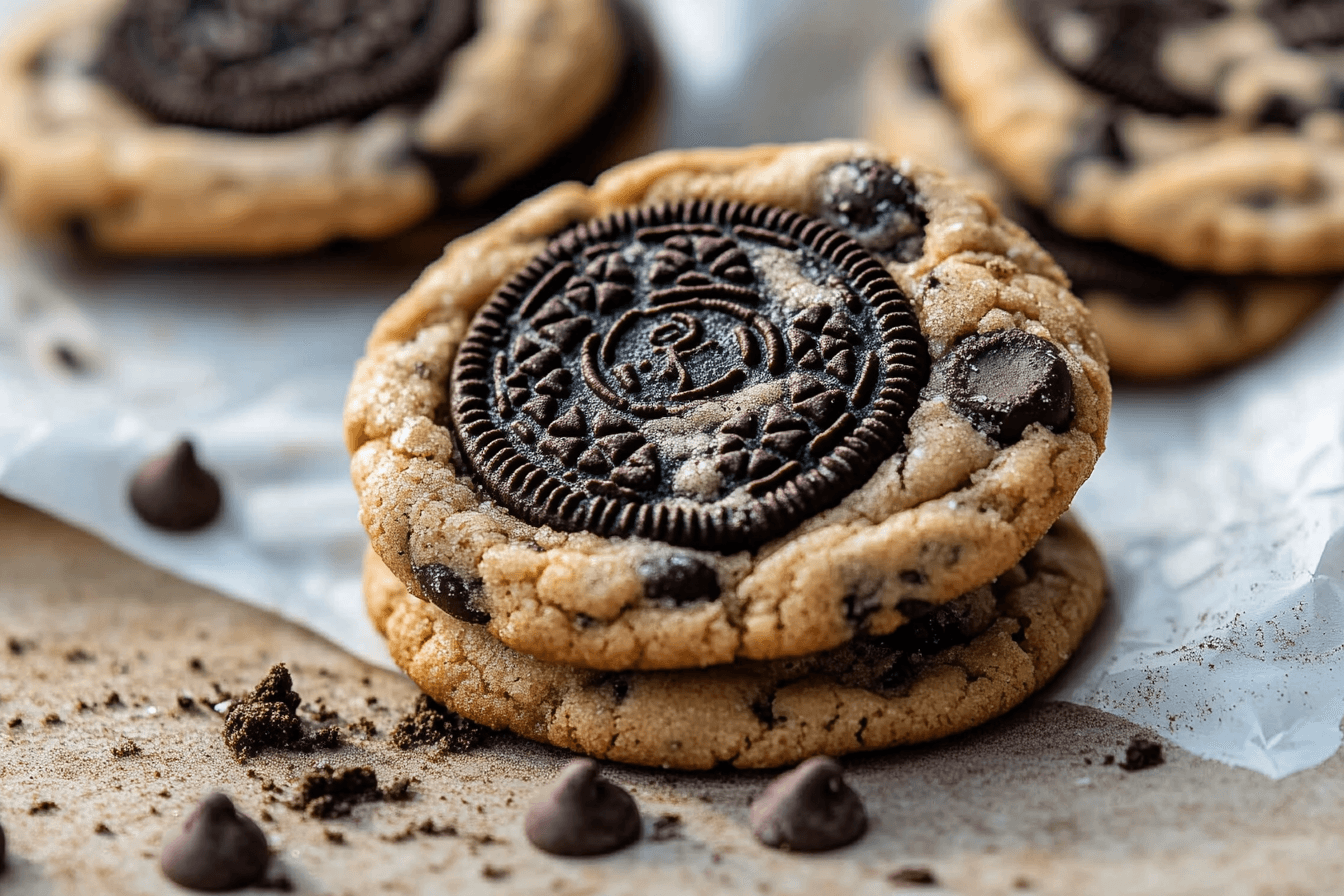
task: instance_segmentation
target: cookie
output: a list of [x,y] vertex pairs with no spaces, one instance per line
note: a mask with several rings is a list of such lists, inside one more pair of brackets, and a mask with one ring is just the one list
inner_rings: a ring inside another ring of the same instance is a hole
[[1060,228],[1077,236],[1110,240],[1182,268],[1229,273],[1312,274],[1344,269],[1344,21],[1334,0],[1170,0],[936,0],[930,17],[929,42],[935,70],[974,144],[1032,205],[1044,209]]
[[941,604],[1009,569],[1061,514],[1103,449],[1110,394],[1103,348],[1058,268],[1020,228],[954,181],[859,142],[665,152],[612,169],[591,187],[563,184],[454,244],[378,322],[346,400],[346,435],[364,524],[381,559],[418,595],[540,660],[611,669],[682,668],[816,652],[863,633],[886,634],[907,620],[902,603]]
[[101,250],[128,253],[280,253],[310,249],[340,238],[377,239],[397,233],[437,212],[451,218],[495,201],[498,209],[563,177],[593,177],[601,168],[641,151],[655,128],[657,58],[641,20],[622,4],[606,0],[405,0],[394,3],[254,3],[184,4],[171,0],[74,0],[39,12],[24,30],[10,36],[0,60],[0,107],[8,123],[0,137],[0,166],[6,182],[4,210],[22,229],[43,235],[69,231]]
[[1078,239],[1063,232],[1016,194],[972,148],[952,109],[945,102],[926,54],[919,48],[904,50],[892,47],[875,56],[868,68],[865,89],[865,126],[868,137],[892,150],[931,160],[986,192],[1039,241],[1071,278],[1073,290],[1090,308],[1094,325],[1105,343],[1113,375],[1136,379],[1159,379],[1197,376],[1245,360],[1276,344],[1304,321],[1338,285],[1338,278],[1222,275],[1178,269],[1156,258],[1107,241]]
[[638,672],[604,672],[542,662],[504,646],[480,626],[466,623],[413,596],[371,551],[365,562],[366,603],[397,664],[426,692],[456,712],[490,726],[603,759],[684,769],[703,769],[725,764],[743,768],[788,765],[819,754],[832,756],[926,741],[953,734],[1005,713],[1050,680],[1067,661],[1094,620],[1105,598],[1101,557],[1078,525],[1066,516],[1020,562],[994,582],[929,612],[886,636],[864,637],[830,651],[788,660],[746,661],[706,669]]

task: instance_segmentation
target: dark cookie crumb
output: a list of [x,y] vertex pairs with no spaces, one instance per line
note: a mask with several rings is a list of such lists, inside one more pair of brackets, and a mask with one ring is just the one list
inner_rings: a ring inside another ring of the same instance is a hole
[[131,739],[127,738],[111,748],[112,755],[116,758],[126,758],[137,755],[141,753],[141,749],[137,743]]
[[272,667],[260,683],[248,694],[234,701],[225,713],[223,737],[225,742],[240,762],[268,747],[308,752],[316,748],[330,749],[341,745],[340,730],[332,726],[307,735],[296,711],[302,700],[293,689],[291,676],[284,663]]
[[482,869],[482,876],[488,880],[501,880],[508,877],[512,873],[512,869],[487,864]]
[[48,713],[42,720],[43,725],[50,726],[63,724],[61,717],[55,713]]
[[42,800],[33,802],[27,813],[31,815],[44,814],[55,811],[60,807],[55,802],[47,800]]
[[64,657],[67,662],[76,663],[81,663],[94,661],[95,657],[81,648],[76,648],[67,652]]
[[1160,766],[1165,763],[1162,743],[1135,736],[1126,747],[1125,761],[1119,765],[1121,769],[1132,772]]
[[319,768],[306,774],[299,782],[297,795],[287,803],[290,808],[304,812],[314,818],[327,819],[349,815],[354,806],[361,803],[378,801],[384,798],[384,792],[379,789],[376,772],[368,766],[333,769],[329,766]]
[[684,838],[680,815],[672,813],[664,813],[653,821],[652,828],[649,839],[653,842],[660,842]]
[[105,822],[100,822],[94,829],[94,833],[100,835],[113,835],[114,833]]
[[7,721],[7,726],[11,729],[20,728],[23,724],[22,716],[16,716]]
[[107,697],[103,700],[103,705],[108,708],[119,707],[124,705],[118,693],[114,691],[109,693]]
[[410,790],[410,786],[412,782],[411,778],[402,777],[396,779],[389,785],[383,789],[383,798],[391,802],[406,802],[411,800],[414,795]]
[[7,648],[11,655],[17,656],[21,656],[30,648],[35,646],[34,642],[13,637],[7,638]]
[[353,733],[360,733],[367,737],[374,737],[377,733],[377,729],[374,723],[366,717],[362,717],[356,721],[347,724],[347,730]]
[[391,835],[384,835],[380,838],[387,842],[402,842],[412,839],[418,834],[430,836],[448,836],[455,837],[459,834],[457,828],[452,825],[446,825],[440,826],[435,820],[426,818],[420,822],[409,825],[402,831]]
[[195,698],[187,694],[181,694],[176,698],[178,707],[184,711],[189,712],[193,712],[197,710]]
[[891,873],[887,878],[889,882],[898,886],[931,886],[937,884],[937,880],[930,869],[922,867],[907,867]]
[[324,836],[327,841],[336,844],[345,844],[345,837],[343,832],[331,829],[324,829]]
[[416,699],[413,709],[397,723],[389,735],[393,745],[402,750],[408,750],[418,746],[437,746],[440,752],[449,753],[465,752],[480,744],[487,729],[450,711],[427,695],[421,694]]
[[191,670],[195,672],[205,672],[204,665],[201,659],[197,657],[192,657],[189,661],[188,665]]

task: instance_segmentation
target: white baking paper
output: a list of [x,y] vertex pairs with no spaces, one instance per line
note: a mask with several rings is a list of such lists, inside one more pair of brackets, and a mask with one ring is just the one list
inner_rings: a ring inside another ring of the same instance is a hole
[[[354,362],[378,312],[408,285],[416,270],[371,266],[366,256],[328,256],[273,262],[138,262],[74,259],[0,238],[0,492],[89,530],[146,562],[307,625],[362,657],[387,665],[387,653],[364,616],[358,578],[364,539],[341,438],[340,410]],[[1191,752],[1279,777],[1315,765],[1337,751],[1344,708],[1344,677],[1337,671],[1344,631],[1344,310],[1336,301],[1301,337],[1264,361],[1219,379],[1177,389],[1117,391],[1108,451],[1075,504],[1107,553],[1113,596],[1092,637],[1049,693],[1148,725]],[[918,29],[918,2],[897,0],[647,0],[670,63],[667,145],[728,144],[846,135],[857,130],[859,69],[870,50]],[[227,502],[220,522],[198,535],[164,535],[142,526],[126,504],[126,482],[144,459],[165,449],[181,434],[193,437],[201,459],[222,479]],[[59,361],[58,345],[82,362],[78,371]],[[0,15],[19,4],[0,0]]]

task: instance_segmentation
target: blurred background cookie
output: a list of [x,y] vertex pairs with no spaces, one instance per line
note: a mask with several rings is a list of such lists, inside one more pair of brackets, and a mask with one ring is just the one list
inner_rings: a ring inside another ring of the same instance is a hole
[[211,253],[268,254],[301,251],[343,238],[374,240],[396,233],[438,212],[449,218],[493,202],[497,208],[565,177],[588,177],[646,146],[653,137],[658,66],[653,44],[639,17],[617,0],[429,0],[184,4],[163,0],[78,0],[37,12],[24,30],[10,34],[0,64],[0,105],[7,122],[0,141],[5,211],[22,230],[44,234],[68,232],[104,251],[155,254]]

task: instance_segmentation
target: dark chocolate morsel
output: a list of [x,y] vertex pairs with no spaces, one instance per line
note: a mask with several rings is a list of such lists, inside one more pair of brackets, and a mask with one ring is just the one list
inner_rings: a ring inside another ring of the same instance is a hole
[[361,117],[393,103],[424,101],[440,80],[445,58],[475,30],[475,4],[469,0],[366,0],[362,2],[314,2],[310,0],[217,0],[185,3],[180,0],[128,0],[108,29],[95,66],[102,78],[161,121],[246,132],[279,132],[329,120]]
[[1004,445],[1018,441],[1028,425],[1038,422],[1057,433],[1067,427],[1073,416],[1073,381],[1065,361],[1057,348],[1047,340],[1020,330],[1010,328],[966,337],[938,365],[944,377],[949,401],[955,410],[968,418],[983,432]]
[[591,759],[579,758],[568,764],[555,781],[528,811],[524,823],[525,835],[534,846],[551,854],[569,856],[589,856],[610,853],[636,842],[641,837],[641,821],[637,805],[628,792],[601,777],[598,764]]
[[858,839],[867,830],[867,817],[859,795],[843,781],[841,766],[833,758],[820,756],[806,760],[796,768],[775,779],[751,806],[750,821],[753,834],[766,846],[802,852],[818,852],[842,847]]
[[713,567],[688,554],[676,553],[647,558],[638,564],[637,571],[643,582],[645,598],[651,602],[681,606],[716,600],[721,592],[717,574]]
[[151,460],[142,466],[131,482],[129,497],[133,508],[143,521],[155,527],[171,531],[190,531],[206,526],[216,518],[222,503],[221,491],[217,479],[197,463],[193,443],[183,438],[169,454]]
[[[477,314],[453,364],[448,415],[466,472],[496,501],[530,524],[611,537],[639,537],[719,553],[754,548],[840,501],[900,445],[928,369],[926,347],[907,299],[879,261],[850,238],[822,221],[779,208],[702,200],[622,211],[566,230],[497,292]],[[769,272],[782,268],[796,271],[787,297]],[[801,308],[796,293],[814,287]]]
[[433,563],[413,567],[413,572],[424,598],[453,617],[472,624],[486,624],[490,618],[489,614],[479,607],[478,598],[482,595],[483,583],[478,579],[468,580],[459,573],[443,564]]
[[857,242],[872,251],[890,255],[900,262],[910,262],[919,258],[923,250],[924,229],[928,222],[927,214],[920,205],[914,184],[885,162],[871,159],[845,161],[832,167],[823,175],[821,185],[821,213],[824,218],[853,237]]
[[203,800],[184,823],[178,836],[163,849],[160,860],[161,870],[171,881],[189,889],[212,892],[240,889],[260,881],[266,870],[270,856],[265,835],[254,821],[236,810],[229,798],[222,793],[212,793]]
[[1165,115],[1209,115],[1217,111],[1208,100],[1184,92],[1163,77],[1158,61],[1168,33],[1219,18],[1229,10],[1221,0],[1033,0],[1011,0],[1015,10],[1047,57],[1082,83],[1142,110]]

